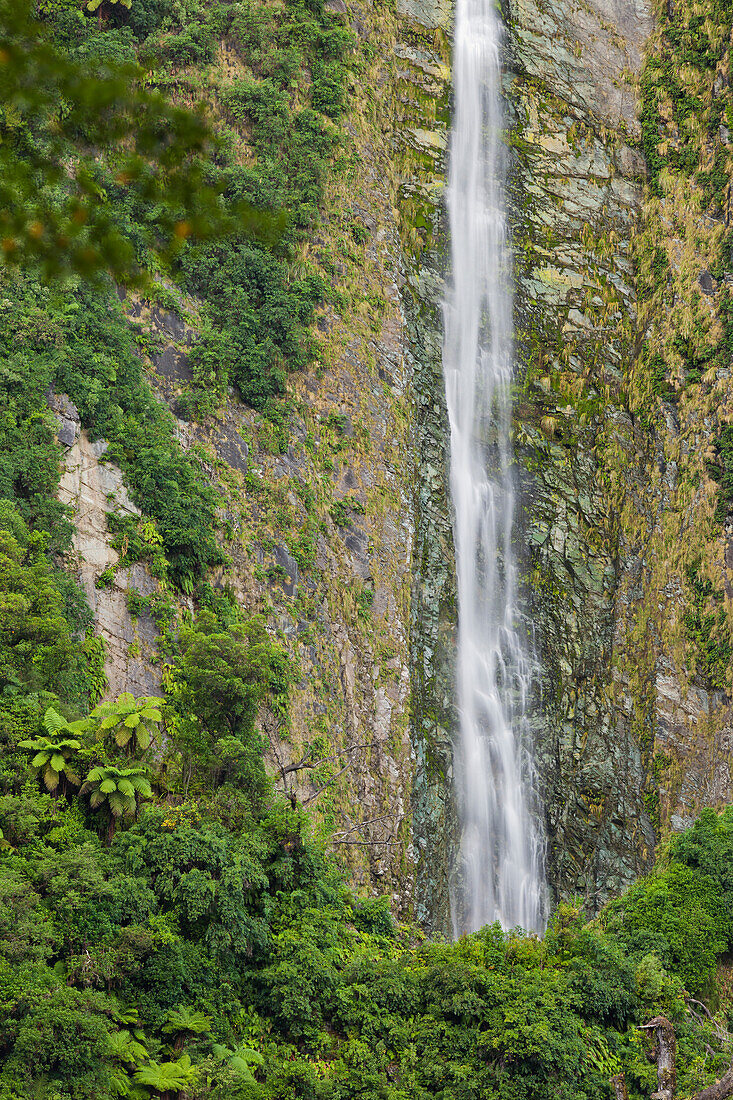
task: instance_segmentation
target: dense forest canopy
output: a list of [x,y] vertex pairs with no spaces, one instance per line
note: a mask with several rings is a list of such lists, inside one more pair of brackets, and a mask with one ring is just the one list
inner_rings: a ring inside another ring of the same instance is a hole
[[[227,563],[220,502],[197,455],[181,448],[172,414],[152,392],[144,368],[145,335],[131,321],[116,279],[174,307],[180,287],[200,302],[202,335],[192,352],[193,378],[180,413],[195,419],[216,410],[230,386],[280,431],[287,374],[313,362],[313,312],[334,290],[300,258],[301,243],[317,231],[325,179],[348,161],[348,76],[360,63],[353,32],[322,0],[90,0],[40,0],[34,5],[0,3],[0,229],[5,262],[0,277],[0,1100],[178,1097],[246,1100],[608,1100],[611,1078],[624,1071],[630,1100],[648,1099],[658,1083],[646,1023],[662,1014],[675,1027],[679,1095],[690,1095],[723,1074],[730,1062],[729,1014],[733,1014],[733,811],[708,812],[662,848],[655,871],[589,921],[579,903],[557,907],[544,939],[491,926],[457,943],[426,942],[418,927],[394,921],[387,898],[356,897],[333,856],[327,832],[282,794],[267,771],[258,714],[264,706],[286,723],[298,672],[266,623],[207,582],[207,569]],[[106,700],[103,655],[88,605],[70,570],[71,518],[57,496],[62,457],[46,397],[53,388],[70,396],[90,437],[107,440],[142,516],[110,516],[122,566],[142,560],[161,585],[153,604],[166,671],[163,696]],[[239,76],[214,91],[201,76],[223,45],[238,58]]]

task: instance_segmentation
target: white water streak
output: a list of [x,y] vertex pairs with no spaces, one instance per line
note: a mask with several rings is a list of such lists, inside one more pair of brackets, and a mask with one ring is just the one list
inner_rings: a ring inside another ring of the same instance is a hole
[[453,285],[445,309],[444,373],[451,434],[451,482],[458,591],[457,691],[460,716],[460,742],[456,747],[457,783],[462,833],[460,859],[453,891],[453,920],[456,936],[499,919],[504,928],[540,929],[544,905],[542,842],[535,813],[525,716],[536,666],[520,627],[512,533],[515,500],[510,433],[513,352],[511,259],[505,218],[505,166],[500,55],[502,24],[491,0],[458,0],[454,46],[455,102],[448,190]]

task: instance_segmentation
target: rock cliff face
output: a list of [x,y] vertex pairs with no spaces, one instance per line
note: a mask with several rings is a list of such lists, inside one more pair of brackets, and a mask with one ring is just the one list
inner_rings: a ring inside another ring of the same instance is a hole
[[[333,15],[356,34],[360,73],[346,125],[348,166],[329,185],[322,222],[302,256],[332,284],[337,302],[321,309],[314,332],[317,349],[314,369],[292,376],[280,423],[241,404],[232,391],[221,412],[199,424],[176,416],[180,444],[197,455],[221,496],[222,543],[231,563],[209,578],[214,589],[237,601],[244,615],[260,613],[292,658],[296,681],[287,718],[264,711],[260,720],[269,745],[268,760],[278,787],[314,810],[332,831],[332,846],[359,886],[390,894],[396,911],[412,911],[416,859],[411,806],[413,770],[425,770],[421,747],[413,751],[410,737],[411,641],[415,499],[412,401],[415,361],[407,352],[407,322],[399,289],[404,280],[397,213],[395,20],[386,8],[332,3]],[[146,694],[158,684],[167,658],[140,636],[147,624],[130,619],[125,590],[132,585],[145,596],[139,581],[114,570],[117,557],[105,529],[105,513],[132,507],[116,470],[97,461],[105,448],[74,429],[61,492],[75,513],[81,576],[107,647],[108,695],[126,689]],[[147,360],[148,376],[160,399],[178,415],[181,395],[191,377],[189,352],[199,333],[197,302],[181,298],[175,311],[129,297],[124,310],[153,350]],[[444,493],[441,426],[433,477],[438,493]],[[231,80],[231,60],[224,55],[222,73],[214,65],[209,81]],[[189,599],[179,599],[178,613],[196,610]],[[441,706],[451,694],[444,686]]]
[[515,112],[513,197],[517,264],[517,334],[523,371],[516,409],[518,454],[524,476],[526,575],[545,681],[535,729],[549,829],[548,874],[556,894],[581,893],[598,905],[648,865],[656,836],[683,824],[704,805],[719,806],[730,797],[731,574],[728,424],[731,410],[730,251],[730,13],[717,5],[668,4],[655,11],[639,3],[534,4],[521,0],[511,7],[508,96]]
[[[648,347],[674,343],[666,313],[677,310],[680,333],[690,343],[696,317],[705,332],[697,344],[717,348],[724,338],[730,261],[726,211],[694,202],[684,184],[650,179],[645,56],[663,49],[647,0],[514,0],[507,11],[506,82],[512,156],[510,203],[515,246],[517,371],[514,438],[523,500],[517,536],[542,677],[533,723],[548,835],[547,873],[555,896],[582,893],[596,906],[649,865],[657,832],[730,795],[731,714],[724,642],[733,594],[731,524],[716,509],[716,484],[725,472],[723,429],[730,406],[730,357],[692,385],[670,350],[660,368]],[[390,893],[396,908],[440,932],[449,928],[448,872],[456,840],[451,785],[455,593],[441,349],[446,248],[442,202],[450,113],[451,4],[433,0],[399,0],[397,14],[380,6],[332,0],[332,10],[355,30],[361,60],[347,126],[354,170],[331,183],[324,222],[305,254],[334,280],[340,305],[323,308],[317,322],[318,367],[293,378],[284,426],[262,418],[230,396],[224,411],[202,424],[178,421],[181,443],[196,450],[222,496],[221,517],[230,564],[211,580],[249,612],[262,612],[293,658],[298,673],[290,717],[262,714],[272,771],[291,796],[311,805],[333,831],[333,845],[361,886]],[[152,619],[131,619],[126,591],[154,592],[152,577],[116,574],[103,514],[132,507],[119,475],[78,427],[74,409],[55,396],[61,438],[68,450],[61,495],[75,510],[81,575],[107,646],[109,691],[155,692],[162,672]],[[130,300],[125,307],[159,350],[147,361],[153,386],[175,413],[188,375],[188,350],[197,337],[197,303],[181,299],[175,314]],[[712,35],[717,53],[700,78],[702,109],[719,122],[700,157],[731,148],[720,104],[729,104],[727,45]],[[661,249],[668,276],[649,292],[645,273]],[[659,141],[677,149],[687,140],[672,116]]]
[[137,697],[157,694],[160,688],[160,673],[155,663],[157,630],[151,615],[147,612],[133,620],[128,606],[127,593],[131,588],[146,597],[157,590],[157,583],[140,564],[114,572],[120,554],[110,545],[107,515],[112,507],[120,515],[139,516],[139,510],[130,499],[119,468],[103,459],[107,446],[104,441],[91,442],[88,433],[81,429],[77,408],[63,395],[52,394],[49,401],[59,424],[58,439],[65,449],[59,496],[74,517],[73,543],[79,579],[94,617],[96,633],[105,641],[105,672],[110,698],[129,690]]
[[453,862],[456,820],[452,792],[452,741],[454,726],[453,656],[455,649],[455,574],[448,486],[449,468],[449,431],[442,373],[442,304],[447,256],[443,201],[450,112],[450,37],[453,11],[450,5],[402,0],[399,7],[400,39],[397,46],[398,86],[397,144],[401,171],[400,209],[402,226],[403,304],[406,319],[405,352],[411,367],[412,456],[409,465],[415,521],[411,616],[412,740],[415,764],[412,780],[412,825],[415,838],[416,869],[415,916],[433,930],[447,931],[450,926],[449,869]]
[[525,552],[528,602],[532,611],[543,679],[534,732],[547,816],[549,880],[556,893],[578,893],[598,901],[621,889],[644,865],[653,849],[653,835],[642,798],[644,774],[639,746],[615,703],[611,673],[618,552],[617,458],[634,454],[632,425],[625,407],[624,373],[635,346],[636,299],[631,240],[641,203],[644,162],[640,153],[637,86],[645,41],[651,30],[651,13],[644,4],[563,3],[547,4],[518,0],[510,15],[508,95],[514,114],[515,169],[511,196],[515,226],[517,338],[521,381],[515,407],[518,459],[522,470],[524,514],[519,535]]
[[731,796],[732,559],[730,418],[733,410],[730,290],[733,274],[729,225],[733,151],[730,134],[733,110],[729,78],[732,24],[730,7],[711,0],[702,23],[693,4],[662,9],[656,30],[648,42],[641,83],[643,140],[650,175],[635,246],[638,293],[637,355],[627,377],[628,401],[634,425],[636,455],[621,513],[621,568],[618,588],[614,669],[619,709],[635,727],[648,764],[647,802],[659,831],[684,826],[704,806],[726,804]]

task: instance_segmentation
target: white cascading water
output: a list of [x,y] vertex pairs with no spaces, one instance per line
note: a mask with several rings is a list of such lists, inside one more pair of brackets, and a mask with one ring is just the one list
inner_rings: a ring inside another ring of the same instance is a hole
[[461,734],[456,750],[456,780],[461,828],[461,849],[452,898],[454,931],[457,936],[497,920],[504,926],[540,930],[544,906],[543,847],[532,786],[526,712],[536,665],[521,630],[512,537],[514,496],[510,431],[513,348],[511,258],[505,214],[505,165],[500,53],[503,26],[492,0],[457,0],[454,52],[455,111],[451,138],[448,195],[453,285],[445,305],[444,373],[451,434],[451,475],[458,596],[457,689]]

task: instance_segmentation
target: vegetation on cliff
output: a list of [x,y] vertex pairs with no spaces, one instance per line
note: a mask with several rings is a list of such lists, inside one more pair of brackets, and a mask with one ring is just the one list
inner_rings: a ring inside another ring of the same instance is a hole
[[731,276],[730,181],[733,170],[733,101],[730,84],[730,60],[733,17],[729,3],[712,0],[704,5],[692,2],[661,6],[640,80],[642,145],[648,170],[648,189],[635,250],[638,275],[640,353],[628,372],[629,403],[645,436],[650,460],[663,468],[665,503],[661,546],[648,555],[655,585],[668,585],[671,566],[676,572],[688,607],[661,629],[677,665],[687,667],[689,679],[706,688],[730,688],[730,614],[720,580],[723,533],[731,511],[731,448],[729,418],[729,381],[733,348],[733,316],[729,284]]
[[177,690],[162,713],[154,700],[121,699],[69,724],[55,708],[64,658],[37,666],[32,686],[16,661],[5,684],[0,814],[0,1096],[11,1100],[165,1096],[288,1100],[458,1098],[608,1098],[610,1078],[623,1071],[632,1100],[650,1096],[656,1076],[643,1024],[662,1012],[676,1027],[680,1094],[693,1092],[726,1068],[728,1012],[733,1013],[729,971],[720,961],[733,949],[733,813],[704,812],[692,829],[669,842],[654,872],[587,924],[578,908],[560,906],[544,939],[490,927],[453,945],[423,942],[418,928],[394,925],[387,899],[359,899],[348,889],[304,812],[273,794],[252,720],[257,701],[287,690],[279,653],[252,630],[215,631],[210,619],[192,628],[176,671]]
[[[623,1070],[632,1100],[650,1096],[656,1080],[643,1023],[662,1011],[677,1028],[679,1090],[689,1093],[721,1073],[728,1062],[726,1027],[733,1004],[725,958],[733,946],[733,815],[705,813],[690,831],[668,843],[655,872],[588,924],[578,908],[560,907],[544,940],[489,928],[454,945],[424,943],[417,927],[395,925],[386,899],[360,899],[349,889],[307,813],[276,793],[266,771],[256,717],[261,706],[286,721],[294,677],[292,664],[262,622],[201,582],[207,568],[224,560],[216,531],[219,501],[196,454],[179,447],[174,419],[150,391],[143,357],[150,348],[108,283],[91,288],[76,275],[50,289],[25,268],[2,275],[0,492],[0,1100],[174,1097],[291,1100],[607,1098],[610,1078]],[[323,178],[339,157],[350,33],[315,0],[290,0],[282,5],[164,0],[41,1],[37,6],[73,63],[95,67],[135,62],[180,101],[206,99],[223,141],[205,175],[225,222],[243,203],[274,215],[286,206],[276,248],[249,231],[223,246],[197,240],[164,256],[149,196],[126,191],[111,150],[92,193],[109,202],[109,229],[134,246],[135,265],[148,266],[159,302],[179,302],[167,279],[173,273],[200,300],[203,337],[193,353],[194,379],[183,412],[205,416],[231,383],[282,426],[270,402],[282,389],[286,370],[304,365],[315,352],[307,329],[325,284],[296,261],[296,244],[316,227]],[[105,687],[89,609],[61,564],[70,544],[70,523],[56,497],[61,458],[45,396],[53,385],[70,395],[88,432],[107,439],[144,517],[112,520],[124,563],[143,559],[167,592],[193,595],[193,607],[168,639],[164,701],[121,699],[94,709]],[[233,50],[251,75],[226,79],[228,50]],[[369,616],[374,592],[364,587],[355,596],[360,617]],[[25,155],[16,125],[15,157]]]

